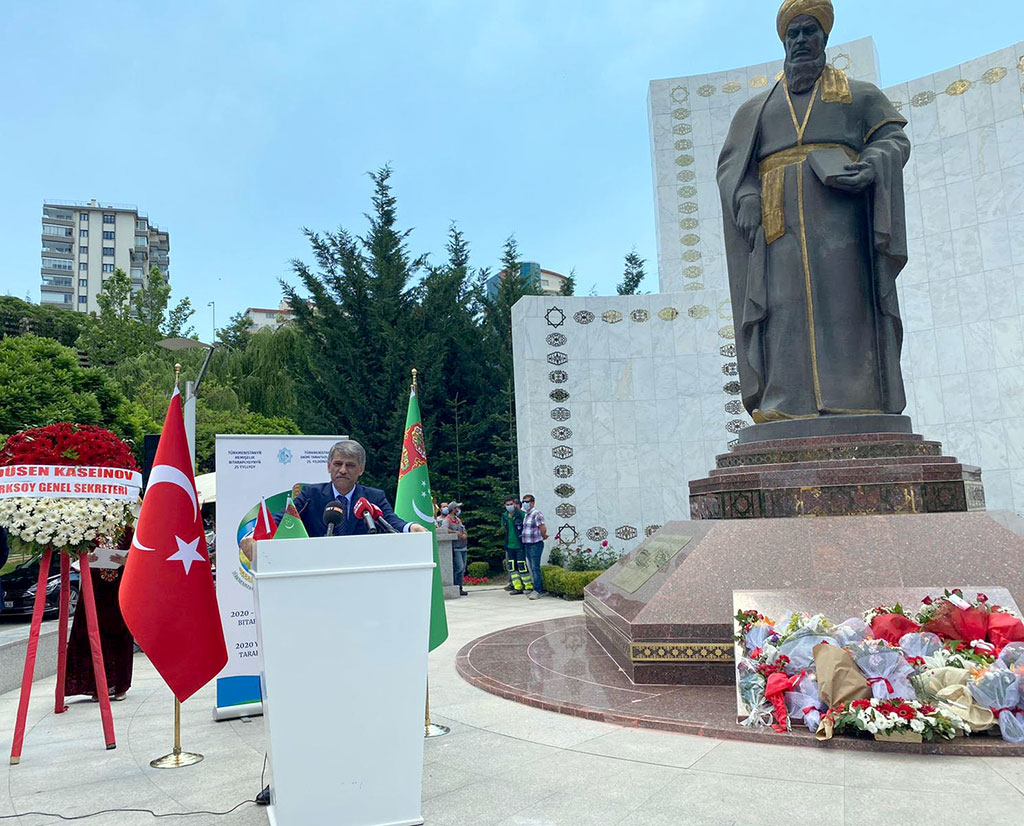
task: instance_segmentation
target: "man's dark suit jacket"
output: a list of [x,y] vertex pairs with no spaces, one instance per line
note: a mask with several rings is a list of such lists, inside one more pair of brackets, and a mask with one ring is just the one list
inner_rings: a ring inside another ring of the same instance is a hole
[[[334,536],[359,535],[368,533],[364,519],[357,519],[351,511],[358,500],[364,498],[381,509],[385,520],[398,531],[403,531],[407,523],[396,515],[382,490],[356,483],[351,498],[352,507],[348,508],[344,522],[335,529]],[[336,498],[331,482],[318,485],[306,485],[294,503],[307,532],[310,537],[322,537],[326,535],[326,526],[323,521],[325,506]],[[275,514],[276,521],[280,522],[280,515]]]

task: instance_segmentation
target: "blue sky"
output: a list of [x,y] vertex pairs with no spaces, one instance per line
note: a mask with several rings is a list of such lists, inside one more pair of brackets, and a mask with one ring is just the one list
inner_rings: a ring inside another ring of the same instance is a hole
[[[212,321],[207,302],[215,300],[218,326],[246,306],[275,306],[292,257],[311,258],[300,228],[364,230],[371,188],[364,171],[392,163],[402,226],[414,228],[410,247],[441,261],[448,222],[456,219],[471,244],[474,266],[494,266],[505,238],[515,232],[523,257],[564,273],[575,267],[581,291],[613,292],[631,246],[648,260],[647,290],[657,290],[654,215],[645,99],[648,80],[724,69],[776,58],[782,49],[774,33],[775,0],[633,0],[378,2],[87,2],[5,3],[0,31],[4,124],[0,131],[3,195],[0,205],[0,291],[38,301],[41,203],[46,197],[135,203],[170,234],[173,298],[192,297],[199,334],[207,335]],[[912,79],[1010,45],[1024,37],[1024,3],[1000,0],[979,14],[961,0],[838,0],[833,44],[873,34],[880,57],[883,86]]]

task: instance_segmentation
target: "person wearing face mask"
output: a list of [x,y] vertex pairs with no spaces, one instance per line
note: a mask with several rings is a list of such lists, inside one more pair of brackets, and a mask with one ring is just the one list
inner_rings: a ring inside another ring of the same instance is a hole
[[453,501],[441,507],[442,521],[441,526],[457,535],[452,544],[453,562],[453,583],[459,587],[460,596],[468,595],[463,586],[467,563],[468,546],[466,528],[460,517],[462,503]]
[[505,565],[510,577],[510,581],[506,589],[513,596],[533,591],[532,580],[526,562],[522,536],[524,516],[515,497],[506,497],[505,502],[505,509],[501,516],[501,522],[505,551]]
[[544,591],[540,565],[547,533],[546,523],[543,515],[536,506],[535,497],[531,494],[527,494],[522,497],[523,510],[525,514],[521,538],[523,543],[527,566],[532,579],[533,589],[529,596],[529,600],[538,599]]

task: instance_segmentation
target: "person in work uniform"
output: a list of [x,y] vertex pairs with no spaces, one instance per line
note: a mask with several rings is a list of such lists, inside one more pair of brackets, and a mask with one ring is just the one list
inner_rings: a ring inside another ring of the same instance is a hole
[[513,596],[533,591],[532,579],[527,565],[522,536],[524,516],[516,497],[506,497],[505,502],[505,509],[501,516],[501,525],[505,550],[505,567],[509,574],[510,581],[506,588]]

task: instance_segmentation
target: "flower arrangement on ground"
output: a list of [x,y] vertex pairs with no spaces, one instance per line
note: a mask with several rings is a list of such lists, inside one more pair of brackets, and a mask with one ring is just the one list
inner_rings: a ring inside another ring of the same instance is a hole
[[741,609],[734,618],[738,649],[737,686],[748,715],[742,724],[753,727],[770,726],[779,732],[789,730],[792,720],[800,720],[821,740],[840,732],[863,732],[881,739],[913,740],[954,737],[996,728],[1008,742],[1024,742],[1024,623],[1015,612],[992,603],[983,592],[968,600],[960,589],[946,589],[941,596],[926,597],[915,611],[899,605],[877,606],[860,616],[837,623],[822,615],[788,612],[777,619]]
[[[75,554],[88,550],[104,539],[115,537],[132,521],[132,502],[114,498],[48,498],[19,496],[0,499],[0,522],[10,534],[29,546],[31,552],[40,553],[47,547]],[[0,466],[21,465],[85,466],[115,468],[133,471],[138,469],[129,445],[110,431],[97,426],[61,423],[22,431],[9,437],[0,451]]]

